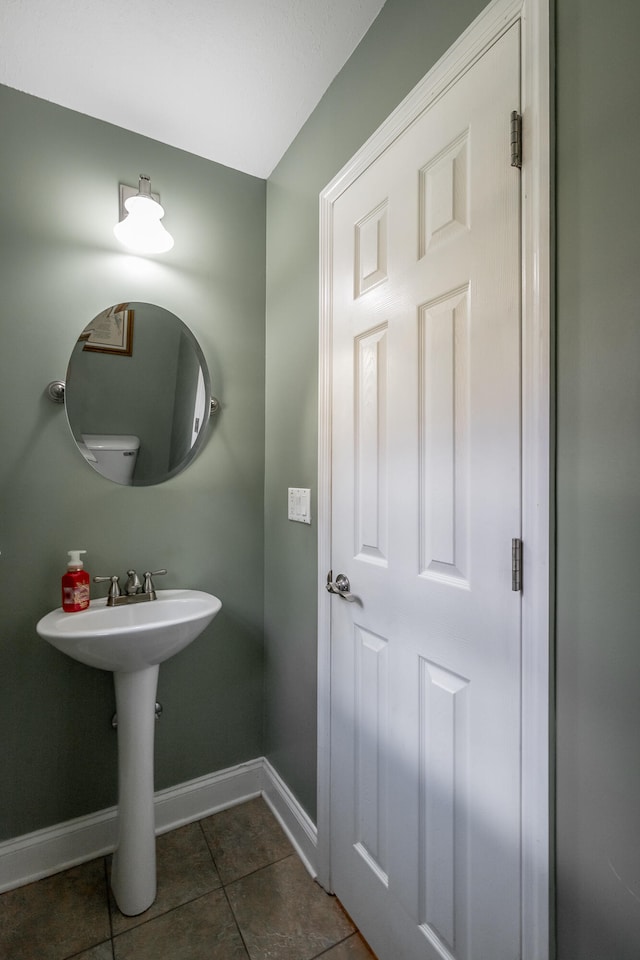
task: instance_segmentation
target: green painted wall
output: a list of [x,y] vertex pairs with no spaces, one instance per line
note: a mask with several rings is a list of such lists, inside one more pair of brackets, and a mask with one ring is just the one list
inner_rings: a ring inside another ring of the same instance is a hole
[[640,35],[640,5],[630,0],[608,5],[589,0],[557,0],[557,734],[557,813],[558,957],[563,960],[636,960],[640,955],[640,594],[638,583],[638,544],[640,540],[640,322],[637,290],[640,208],[637,185],[640,138],[637,124],[640,78],[637,40]]
[[[262,754],[265,197],[265,182],[0,86],[0,245],[0,729],[2,733],[2,770],[0,774],[0,840],[107,807],[116,801],[116,737],[110,726],[114,703],[111,674],[83,667],[49,647],[34,631],[38,618],[60,603],[60,581],[69,548],[87,548],[86,565],[91,574],[123,574],[131,564],[139,571],[167,566],[169,573],[157,586],[188,586],[212,591],[223,600],[222,612],[202,636],[160,670],[159,695],[165,711],[156,731],[156,786],[161,789]],[[65,376],[67,361],[81,328],[102,308],[127,299],[158,303],[179,316],[198,337],[211,372],[213,391],[224,405],[202,453],[183,474],[160,486],[123,489],[94,473],[73,446],[63,410],[43,396],[48,381]],[[149,174],[166,207],[165,224],[175,237],[174,251],[152,260],[123,254],[111,232],[118,213],[118,182],[135,184],[140,171]]]

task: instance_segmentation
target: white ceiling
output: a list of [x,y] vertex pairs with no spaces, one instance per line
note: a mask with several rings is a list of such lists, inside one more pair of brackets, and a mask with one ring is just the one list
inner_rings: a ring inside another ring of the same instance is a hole
[[83,0],[0,0],[0,83],[259,177],[267,178],[383,6],[382,0]]

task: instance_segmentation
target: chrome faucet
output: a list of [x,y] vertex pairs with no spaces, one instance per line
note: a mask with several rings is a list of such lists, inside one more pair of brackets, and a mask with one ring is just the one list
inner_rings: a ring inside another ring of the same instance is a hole
[[125,587],[124,591],[129,597],[142,591],[142,584],[136,572],[132,569],[127,571],[128,578]]
[[107,606],[114,606],[156,600],[157,597],[152,577],[166,574],[168,570],[162,569],[154,572],[148,571],[143,574],[144,581],[142,584],[135,570],[127,570],[127,579],[124,592],[120,589],[119,577],[115,575],[106,577],[94,576],[94,582],[111,582],[107,598]]

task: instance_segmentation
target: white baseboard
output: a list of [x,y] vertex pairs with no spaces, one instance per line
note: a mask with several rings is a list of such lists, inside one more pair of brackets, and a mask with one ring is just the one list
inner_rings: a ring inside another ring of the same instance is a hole
[[317,827],[306,813],[272,765],[265,758],[263,769],[263,778],[262,795],[282,827],[311,876],[315,879],[317,875]]
[[[157,792],[155,796],[156,834],[161,834],[258,796],[263,795],[312,877],[316,875],[317,834],[315,826],[270,763],[263,757]],[[112,852],[117,840],[117,807],[112,807],[101,811],[0,843],[0,892],[15,888]]]

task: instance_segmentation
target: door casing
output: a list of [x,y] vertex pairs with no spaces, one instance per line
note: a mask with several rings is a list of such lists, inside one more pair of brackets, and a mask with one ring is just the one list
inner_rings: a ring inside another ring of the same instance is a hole
[[318,880],[331,891],[330,744],[331,667],[330,597],[323,585],[331,566],[331,327],[333,203],[435,97],[436,98],[512,24],[520,20],[522,44],[521,106],[523,139],[522,196],[522,526],[524,587],[522,597],[522,742],[521,773],[522,805],[522,960],[547,960],[551,955],[551,748],[550,744],[551,674],[550,589],[551,567],[551,371],[550,102],[550,21],[548,0],[493,0],[323,191],[320,198],[319,411],[318,498]]

